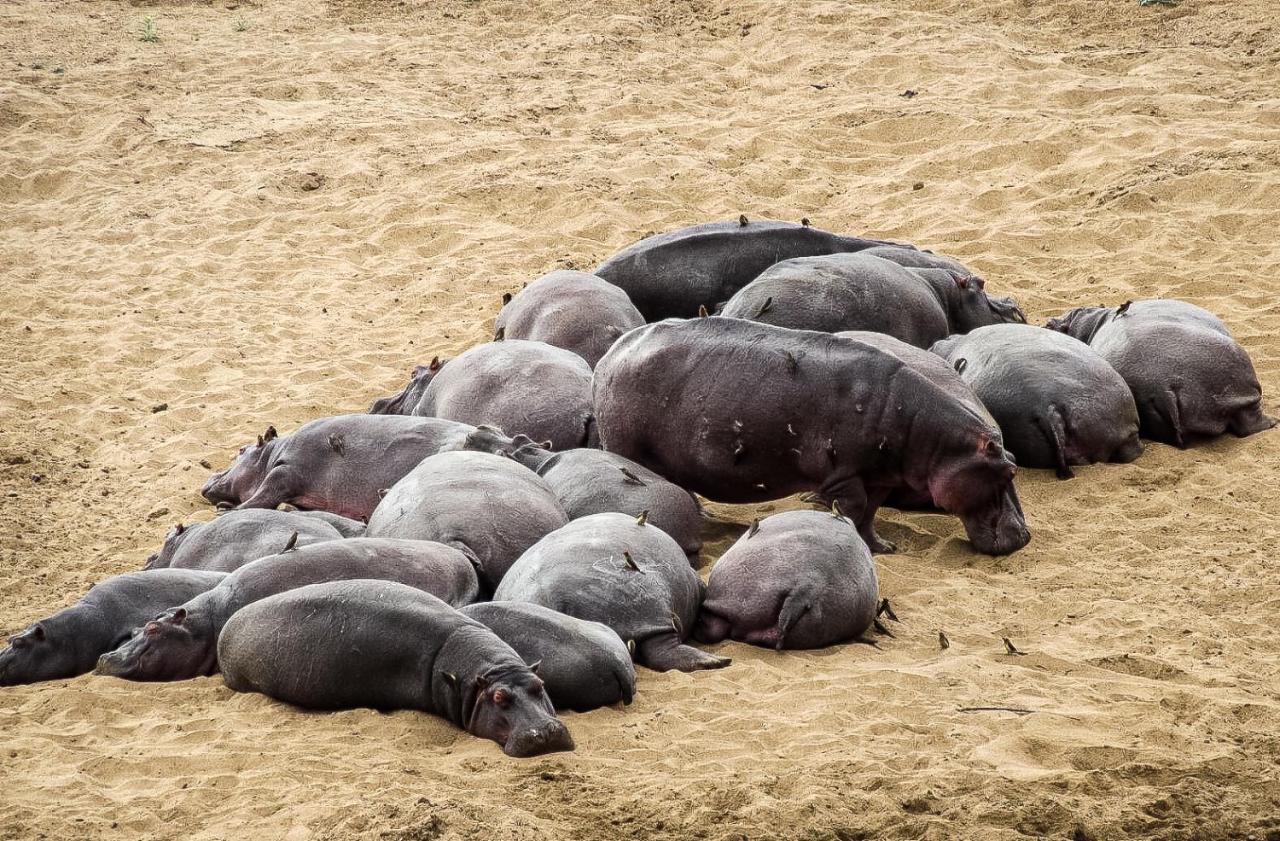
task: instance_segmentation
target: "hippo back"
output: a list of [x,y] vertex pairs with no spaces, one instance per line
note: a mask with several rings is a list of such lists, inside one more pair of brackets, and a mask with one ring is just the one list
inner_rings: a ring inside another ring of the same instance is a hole
[[267,509],[246,509],[229,511],[202,525],[181,543],[170,559],[169,567],[231,572],[252,561],[281,551],[292,541],[296,547],[342,539],[342,534],[329,523],[296,513]]
[[595,275],[571,270],[557,270],[537,279],[506,303],[496,318],[494,329],[507,340],[522,339],[542,342],[579,354],[592,368],[621,334],[644,323],[643,317],[620,288]]

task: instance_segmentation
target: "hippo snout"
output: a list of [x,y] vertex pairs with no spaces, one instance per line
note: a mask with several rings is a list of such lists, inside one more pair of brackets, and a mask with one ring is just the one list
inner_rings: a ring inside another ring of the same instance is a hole
[[101,654],[92,672],[96,675],[118,677],[126,677],[129,670],[129,659],[123,648]]
[[228,494],[225,484],[226,471],[212,475],[202,488],[201,495],[210,503],[216,505],[223,502],[234,503],[238,501]]
[[567,728],[562,722],[553,719],[543,724],[513,732],[503,746],[503,752],[512,757],[529,757],[549,753],[574,750],[575,743]]

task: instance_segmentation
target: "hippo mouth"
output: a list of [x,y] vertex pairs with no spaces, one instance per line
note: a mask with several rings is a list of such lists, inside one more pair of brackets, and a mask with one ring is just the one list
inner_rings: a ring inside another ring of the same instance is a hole
[[988,301],[991,311],[1004,322],[1008,322],[1027,324],[1026,315],[1011,297],[989,297]]
[[1010,554],[1026,546],[1030,540],[1030,533],[1026,525],[1023,513],[1015,492],[1009,487],[1002,492],[994,510],[962,518],[969,540],[977,550],[987,555],[1003,555]]
[[576,746],[570,733],[563,723],[553,720],[543,725],[524,729],[512,733],[503,744],[503,753],[513,757],[530,757],[554,752],[573,751]]
[[223,471],[210,477],[202,489],[201,494],[208,502],[214,505],[227,504],[233,505],[239,501],[229,494],[228,490],[223,487],[225,478],[228,471]]
[[137,671],[139,657],[130,657],[127,643],[117,649],[103,654],[99,657],[92,674],[127,679]]

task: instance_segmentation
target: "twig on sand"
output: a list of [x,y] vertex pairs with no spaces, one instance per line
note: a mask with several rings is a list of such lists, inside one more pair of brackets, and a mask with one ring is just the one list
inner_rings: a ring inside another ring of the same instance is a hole
[[959,707],[958,711],[964,713],[974,712],[997,711],[1009,712],[1021,715],[1034,714],[1035,710],[1002,706],[973,706],[971,707]]

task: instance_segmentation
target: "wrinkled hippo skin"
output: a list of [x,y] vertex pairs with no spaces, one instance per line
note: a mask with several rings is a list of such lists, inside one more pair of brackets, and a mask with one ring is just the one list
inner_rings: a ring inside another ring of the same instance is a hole
[[1248,353],[1233,339],[1223,322],[1207,311],[1179,300],[1149,300],[1130,302],[1117,308],[1081,307],[1049,321],[1047,327],[1084,342],[1114,367],[1130,388],[1136,404],[1144,437],[1181,447],[1228,432],[1242,438],[1273,427],[1277,421],[1263,413],[1261,388]]
[[595,405],[604,448],[640,462],[678,484],[711,499],[731,503],[757,503],[811,490],[834,502],[850,517],[874,552],[890,548],[873,532],[874,514],[891,490],[905,485],[961,519],[974,547],[989,554],[1006,554],[1022,547],[1030,540],[1013,482],[1017,466],[1004,450],[999,429],[973,393],[942,359],[885,335],[865,333],[835,335],[775,327],[732,318],[710,317],[646,325],[624,336],[598,364],[595,381]]
[[0,687],[72,677],[91,671],[101,655],[128,639],[134,629],[167,607],[184,602],[214,587],[226,577],[224,573],[185,569],[161,569],[127,573],[109,578],[95,586],[76,604],[29,626],[23,631],[10,637],[8,649],[0,650]]
[[480,622],[491,629],[529,664],[538,664],[537,673],[544,682],[546,690],[556,708],[583,712],[617,703],[630,704],[635,692],[635,671],[627,648],[615,631],[601,623],[584,621],[536,604],[504,601],[479,603],[462,608],[460,612]]
[[343,538],[363,537],[366,526],[365,522],[341,516],[327,511],[317,510],[297,510],[293,512],[304,517],[321,521],[328,524],[339,532]]
[[227,512],[207,523],[179,524],[170,530],[161,549],[147,559],[145,569],[184,568],[231,572],[249,562],[281,551],[292,541],[296,547],[332,540],[343,539],[343,535],[329,523],[297,513],[266,509],[246,509]]
[[556,714],[540,680],[520,656],[489,629],[427,593],[394,582],[359,580],[309,585],[255,602],[231,617],[218,641],[218,655],[227,685],[237,692],[258,692],[300,707],[323,710],[370,708],[381,710],[414,709],[435,714],[476,736],[496,741],[509,756],[522,757],[574,749],[573,739]]
[[634,660],[656,671],[678,670],[687,671],[727,666],[730,661],[684,644],[695,622],[705,586],[691,568],[678,544],[662,530],[621,513],[601,513],[577,519],[534,544],[510,569],[493,596],[496,601],[531,602],[574,617],[607,625],[630,645],[634,644]]
[[271,509],[286,503],[302,509],[319,509],[351,519],[366,519],[380,502],[380,492],[392,486],[428,455],[460,447],[474,427],[438,418],[351,414],[321,419],[304,425],[291,436],[279,437],[272,426],[253,444],[242,447],[236,461],[226,470],[211,476],[201,493],[212,504]]
[[508,340],[516,339],[538,341],[576,353],[592,367],[622,334],[645,323],[643,317],[620,288],[595,275],[571,270],[558,270],[538,278],[513,297],[508,296],[495,321],[496,333]]
[[852,523],[841,517],[818,511],[788,511],[759,520],[713,566],[695,633],[697,640],[711,644],[729,638],[779,650],[818,648],[858,638],[874,622],[878,599],[878,583],[873,557]]

